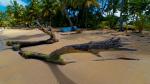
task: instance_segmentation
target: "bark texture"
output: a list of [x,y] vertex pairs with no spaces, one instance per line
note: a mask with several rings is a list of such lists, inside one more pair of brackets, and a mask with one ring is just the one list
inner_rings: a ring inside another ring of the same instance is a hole
[[50,36],[49,39],[37,41],[9,41],[5,44],[7,44],[7,46],[12,46],[12,49],[16,51],[21,50],[21,48],[26,47],[38,45],[45,44],[51,44],[57,42],[58,42],[58,38],[57,40],[56,37],[53,31],[52,32],[52,27],[49,28],[49,30],[44,28],[45,27],[41,26],[39,22],[37,20],[36,22],[39,27],[38,29],[45,33],[46,34]]
[[73,62],[65,62],[61,57],[61,55],[69,53],[84,52],[89,52],[94,54],[98,56],[101,56],[97,54],[99,53],[97,52],[101,52],[99,51],[110,49],[122,47],[124,45],[120,42],[120,38],[112,38],[104,41],[90,42],[82,44],[77,44],[65,46],[52,52],[48,55],[46,55],[39,53],[32,52],[22,51],[19,52],[20,55],[26,58],[30,58],[39,59],[44,61],[60,64],[64,64],[71,63]]

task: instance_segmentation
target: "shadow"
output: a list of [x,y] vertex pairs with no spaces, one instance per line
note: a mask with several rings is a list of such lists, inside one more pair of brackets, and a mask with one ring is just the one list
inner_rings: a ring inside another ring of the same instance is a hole
[[137,49],[133,49],[127,48],[118,48],[114,50],[125,51],[137,51]]
[[23,35],[16,37],[12,38],[8,38],[4,40],[26,40],[31,38],[40,37],[46,36],[46,34],[38,34],[34,35]]
[[69,33],[63,33],[59,35],[69,35],[78,34],[82,34],[80,33],[73,32]]
[[44,61],[44,63],[46,63],[49,67],[56,79],[58,83],[59,84],[77,84],[69,78],[59,69],[58,65],[47,62],[45,60],[43,57],[38,57],[34,58],[34,56],[30,58],[26,58],[22,56],[20,52],[19,51],[20,56],[26,59],[34,59],[42,61]]
[[100,61],[113,60],[122,60],[135,61],[139,61],[141,59],[135,58],[124,57],[120,57],[118,58],[113,58],[101,59],[91,60],[94,61]]
[[13,48],[3,48],[5,49],[0,49],[0,53],[2,51],[8,50]]
[[49,63],[46,64],[48,64],[50,68],[57,80],[59,84],[77,84],[69,78],[59,69],[58,65]]

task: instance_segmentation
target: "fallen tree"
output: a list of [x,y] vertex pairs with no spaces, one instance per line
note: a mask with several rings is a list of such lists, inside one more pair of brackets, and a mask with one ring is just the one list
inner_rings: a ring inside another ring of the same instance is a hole
[[54,64],[64,65],[68,63],[73,63],[71,62],[66,62],[61,58],[59,57],[61,56],[52,56],[52,57],[49,55],[44,54],[40,53],[33,52],[27,51],[21,51],[23,50],[19,51],[19,54],[26,59],[36,59],[41,60],[47,62],[56,63]]
[[[92,53],[97,56],[101,56],[98,53],[103,50],[114,49],[116,49],[122,47],[123,45],[120,40],[120,38],[113,38],[103,41],[92,42],[81,44],[77,44],[65,46],[52,52],[51,54],[50,52],[50,55],[41,54],[41,53],[32,52],[24,51],[20,51],[19,54],[25,58],[30,58],[42,60],[48,62],[50,62],[58,64],[62,64],[73,63],[71,62],[65,62],[61,57],[61,55],[69,53],[84,52],[88,52]],[[129,58],[117,58],[119,59],[132,60]]]
[[56,37],[53,31],[52,32],[52,27],[48,28],[50,29],[48,30],[41,26],[39,22],[38,21],[36,22],[39,27],[38,29],[43,32],[50,36],[50,38],[45,40],[37,41],[7,41],[6,45],[7,43],[7,46],[12,46],[12,49],[16,51],[20,50],[21,48],[26,47],[38,45],[45,44],[51,44],[57,42],[58,42],[58,38],[57,40]]
[[39,45],[44,44],[51,44],[57,42],[58,42],[58,40],[46,39],[48,40],[34,41],[7,41],[7,46],[12,46],[12,49],[16,51],[20,50],[22,48],[26,47]]

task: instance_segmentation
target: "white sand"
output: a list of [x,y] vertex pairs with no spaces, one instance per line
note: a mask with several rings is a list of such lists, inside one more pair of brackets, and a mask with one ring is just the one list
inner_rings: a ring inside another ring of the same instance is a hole
[[[38,60],[28,60],[23,58],[17,54],[18,53],[10,50],[7,50],[0,52],[0,84],[60,84],[113,84],[150,84],[150,66],[149,68],[150,62],[150,46],[148,42],[150,39],[148,39],[144,41],[147,37],[142,37],[144,38],[132,36],[129,37],[123,36],[120,32],[119,36],[126,38],[131,44],[125,47],[137,49],[137,51],[110,51],[100,52],[100,54],[104,57],[101,57],[101,59],[106,58],[127,57],[136,58],[142,59],[138,61],[134,60],[114,60],[96,61],[92,61],[95,59],[99,59],[99,58],[90,53],[75,53],[67,54],[63,55],[63,58],[67,60],[75,60],[76,62],[77,63],[68,64],[64,66],[56,65],[49,63],[45,63]],[[81,35],[66,35],[62,36],[59,34],[57,34],[57,37],[59,37],[60,41],[56,43],[37,46],[32,47],[24,48],[24,50],[44,53],[47,54],[57,49],[69,44],[74,44],[83,43],[96,40],[103,40],[112,36],[112,34],[94,34],[95,31],[91,31],[84,33]],[[18,36],[27,35],[33,35],[41,33],[43,33],[37,30],[8,30],[3,33],[3,36],[10,38],[13,38]],[[40,37],[25,39],[28,40],[35,40],[44,39],[48,37],[49,36],[42,36],[44,37]],[[140,41],[136,41],[138,40],[136,38],[140,39]],[[96,33],[98,32],[100,31],[96,31]]]

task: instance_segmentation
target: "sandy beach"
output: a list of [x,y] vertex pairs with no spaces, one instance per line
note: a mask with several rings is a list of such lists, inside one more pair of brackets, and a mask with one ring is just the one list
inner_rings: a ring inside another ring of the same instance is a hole
[[[23,48],[23,50],[37,52],[46,54],[50,54],[53,51],[67,45],[85,43],[91,41],[101,41],[115,36],[116,37],[121,37],[123,42],[130,44],[123,47],[127,48],[134,49],[134,51],[125,50],[119,51],[105,51],[98,53],[103,57],[98,57],[90,53],[74,53],[66,54],[62,56],[65,60],[73,60],[77,62],[65,65],[57,65],[49,63],[44,62],[39,60],[31,59],[25,59],[21,57],[18,53],[9,49],[4,50],[0,51],[0,84],[150,84],[150,66],[149,68],[150,62],[150,32],[146,33],[144,37],[141,37],[137,35],[132,34],[134,35],[127,36],[123,33],[119,33],[114,31],[107,31],[103,30],[103,32],[99,30],[96,30],[92,31],[86,31],[80,34],[72,34],[64,35],[58,32],[57,31],[56,36],[59,40],[59,42],[52,44],[48,44],[36,46],[31,47]],[[40,31],[35,29],[33,30],[29,30],[9,29],[5,29],[2,34],[1,32],[1,37],[3,37],[4,41],[11,40],[33,41],[38,40],[47,39],[49,36],[46,35]],[[127,57],[141,59],[139,60],[114,60],[94,61],[95,60],[100,59],[104,59],[117,58],[118,57]]]

